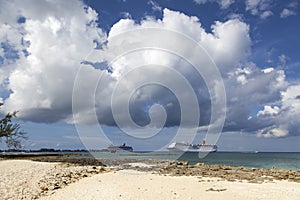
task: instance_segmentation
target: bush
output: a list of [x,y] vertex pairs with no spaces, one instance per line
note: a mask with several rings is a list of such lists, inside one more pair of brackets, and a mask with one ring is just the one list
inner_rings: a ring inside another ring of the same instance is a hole
[[[4,118],[0,120],[0,142],[2,142],[3,137],[5,140],[5,142],[8,148],[12,148],[17,149],[21,147],[21,140],[26,138],[26,132],[20,130],[20,124],[16,123],[15,123],[11,120],[14,118],[16,118],[17,111],[12,112],[14,113],[8,113]],[[1,103],[0,106],[2,105]]]

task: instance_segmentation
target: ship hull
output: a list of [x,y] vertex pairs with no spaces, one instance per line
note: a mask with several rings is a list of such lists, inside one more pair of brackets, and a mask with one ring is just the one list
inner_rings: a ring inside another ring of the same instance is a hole
[[195,145],[182,143],[173,143],[167,148],[169,151],[184,152],[216,152],[217,150],[217,146],[215,145],[205,145],[199,144]]
[[130,146],[126,146],[125,143],[124,144],[120,146],[116,146],[112,145],[107,148],[109,152],[110,151],[111,153],[120,152],[133,152],[133,148]]

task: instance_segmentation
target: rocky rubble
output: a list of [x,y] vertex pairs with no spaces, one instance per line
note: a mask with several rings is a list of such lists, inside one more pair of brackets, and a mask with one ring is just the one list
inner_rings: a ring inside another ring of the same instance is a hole
[[27,158],[33,161],[46,162],[60,162],[72,164],[83,166],[89,166],[87,165],[94,166],[107,166],[103,162],[98,159],[92,158],[74,158],[67,156],[69,155],[66,155],[62,156],[42,156]]
[[[39,157],[35,157],[29,158],[34,161],[45,162],[56,162],[69,163],[78,165],[83,166],[107,166],[116,170],[131,169],[137,170],[140,171],[155,171],[165,166],[170,162],[168,161],[161,160],[143,159],[132,159],[128,158],[120,159],[109,159],[81,158],[74,158],[66,156],[43,156]],[[133,163],[141,163],[146,164],[143,166],[136,166],[131,164]]]
[[66,163],[61,163],[63,164],[58,164],[53,167],[54,168],[46,169],[43,171],[40,170],[35,173],[39,174],[43,174],[41,176],[37,177],[34,176],[34,169],[32,169],[33,173],[32,175],[32,179],[28,180],[24,180],[19,183],[15,188],[13,188],[15,192],[9,191],[3,195],[0,199],[27,199],[25,200],[32,199],[37,199],[42,196],[49,195],[53,193],[58,189],[62,188],[85,177],[89,177],[95,174],[97,174],[111,171],[110,169],[102,166],[83,166]]
[[36,199],[42,196],[49,195],[53,193],[57,190],[64,187],[85,177],[91,176],[95,174],[117,170],[132,169],[140,171],[149,171],[163,175],[182,176],[197,176],[200,182],[206,180],[201,177],[214,177],[229,181],[246,181],[252,183],[256,183],[271,182],[275,180],[285,180],[300,183],[300,171],[273,169],[250,168],[242,167],[236,167],[220,165],[208,165],[201,163],[194,165],[190,165],[186,162],[175,161],[174,162],[144,159],[101,159],[101,160],[90,158],[74,158],[63,156],[45,156],[31,159],[37,161],[56,162],[48,165],[39,165],[32,163],[27,163],[28,167],[24,167],[25,171],[18,172],[18,180],[9,180],[9,177],[14,177],[14,170],[7,170],[6,176],[2,177],[3,183],[14,184],[16,187],[7,187],[0,182],[1,187],[3,187],[2,191],[0,187],[0,197],[6,199]]
[[158,170],[158,173],[163,174],[168,174],[174,176],[189,176],[212,177],[217,177],[229,181],[241,181],[245,180],[251,183],[262,183],[265,181],[282,180],[286,180],[294,182],[300,182],[300,171],[286,170],[277,169],[273,168],[272,169],[252,168],[238,167],[218,165],[206,165],[202,163],[198,163],[195,165],[190,165],[186,162],[173,161],[168,164],[168,165]]
[[36,197],[53,193],[53,191],[64,187],[69,184],[77,181],[80,179],[104,172],[110,171],[111,170],[105,168],[102,166],[78,166],[70,164],[64,164],[65,166],[57,168],[55,168],[51,170],[37,183],[40,189],[40,193],[36,195]]

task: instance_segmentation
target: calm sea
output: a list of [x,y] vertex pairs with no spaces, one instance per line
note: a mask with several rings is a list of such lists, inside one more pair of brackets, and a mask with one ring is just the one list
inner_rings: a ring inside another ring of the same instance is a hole
[[[274,167],[278,169],[287,169],[296,170],[300,171],[300,152],[284,153],[270,153],[262,152],[254,153],[246,152],[248,153],[236,152],[219,152],[209,153],[205,158],[200,158],[198,153],[191,153],[193,152],[184,153],[183,155],[172,152],[132,152],[134,153],[126,152],[114,153],[106,152],[73,152],[75,157],[80,158],[85,158],[89,157],[113,159],[144,159],[167,160],[174,160],[187,161],[191,164],[195,164],[201,162],[207,164],[217,164],[233,166],[242,166],[250,168],[270,168]],[[53,154],[53,152],[40,152],[34,154]],[[70,154],[70,152],[59,152],[62,154]],[[78,157],[78,153],[82,154]]]
[[88,157],[92,156],[98,158],[109,158],[120,159],[124,158],[147,159],[170,160],[176,160],[187,161],[191,164],[202,162],[208,164],[217,164],[235,166],[242,166],[252,168],[270,168],[274,167],[278,169],[287,169],[296,170],[300,171],[300,153],[268,153],[261,152],[255,153],[226,152],[219,152],[209,153],[205,158],[199,158],[199,154],[190,152],[184,154],[178,158],[178,154],[173,154],[169,152],[159,152],[137,153],[113,153],[93,152],[92,155],[85,154]]

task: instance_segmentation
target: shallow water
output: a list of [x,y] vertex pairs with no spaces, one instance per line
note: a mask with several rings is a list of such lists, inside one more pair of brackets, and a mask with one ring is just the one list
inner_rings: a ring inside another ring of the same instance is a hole
[[[268,168],[287,169],[300,171],[300,152],[290,152],[292,153],[284,152],[283,153],[277,152],[257,152],[259,153],[251,152],[218,152],[210,153],[203,158],[198,153],[194,152],[188,152],[183,154],[178,152],[172,152],[166,151],[168,152],[121,152],[117,153],[103,152],[73,152],[74,157],[81,158],[86,158],[90,157],[112,159],[122,159],[126,158],[131,159],[143,159],[166,160],[176,160],[187,161],[191,164],[195,164],[201,162],[207,164],[217,164],[233,166],[242,166],[252,168]],[[53,154],[53,152],[38,152],[37,154]],[[70,154],[70,152],[56,152],[56,154]],[[78,154],[82,154],[79,157]]]
[[169,152],[153,152],[141,153],[143,152],[129,153],[125,152],[119,153],[97,152],[93,152],[92,155],[97,158],[110,158],[119,159],[126,158],[147,159],[170,160],[174,160],[176,159],[189,162],[189,164],[193,164],[201,162],[208,164],[217,164],[235,166],[239,166],[261,168],[270,168],[274,167],[278,169],[287,169],[296,170],[300,171],[300,153],[271,153],[262,152],[254,153],[250,152],[245,153],[237,152],[219,152],[209,153],[205,158],[199,158],[199,153],[190,152],[184,153],[181,157],[180,154]]
[[274,167],[280,169],[289,169],[296,170],[300,171],[300,153],[266,153],[262,152],[256,153],[251,153],[229,152],[218,152],[214,153],[211,153],[204,158],[200,160],[197,155],[192,153],[186,153],[179,159],[188,161],[192,164],[193,163],[202,162],[208,164],[218,164],[234,166],[240,166],[260,168],[270,168]]

